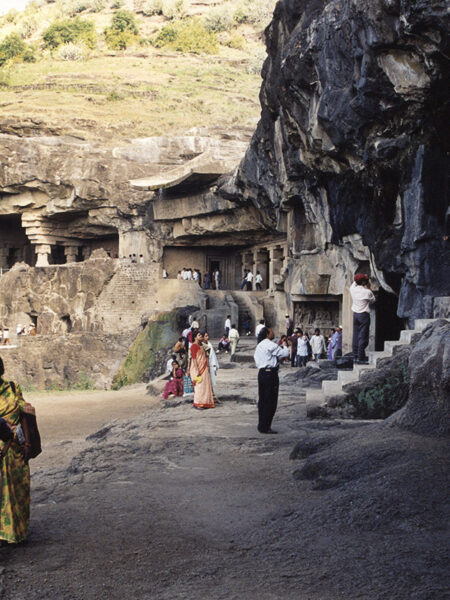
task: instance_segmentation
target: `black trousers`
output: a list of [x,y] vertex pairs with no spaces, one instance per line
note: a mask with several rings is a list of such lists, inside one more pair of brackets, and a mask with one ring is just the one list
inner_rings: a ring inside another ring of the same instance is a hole
[[258,426],[258,431],[262,433],[268,432],[271,427],[272,421],[276,411],[278,398],[279,382],[278,369],[267,371],[264,369],[260,369],[258,373],[258,413],[259,417]]
[[368,345],[369,341],[370,315],[367,311],[362,313],[353,313],[353,328],[352,349],[355,360],[366,360],[365,350]]

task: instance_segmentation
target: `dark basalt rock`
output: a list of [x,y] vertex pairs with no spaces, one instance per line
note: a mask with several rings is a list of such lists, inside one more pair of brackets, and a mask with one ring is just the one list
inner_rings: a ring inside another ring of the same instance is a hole
[[[449,295],[450,245],[445,238],[448,200],[449,106],[449,80],[448,3],[444,0],[375,0],[365,3],[348,0],[281,0],[276,7],[273,21],[266,31],[268,56],[262,71],[264,80],[261,90],[262,116],[236,180],[237,187],[278,227],[282,207],[301,210],[315,229],[316,245],[326,252],[330,245],[342,246],[344,237],[358,232],[373,255],[388,284],[399,294],[398,315],[411,318],[433,316],[433,297]],[[330,239],[324,239],[322,221],[330,221],[332,231]]]

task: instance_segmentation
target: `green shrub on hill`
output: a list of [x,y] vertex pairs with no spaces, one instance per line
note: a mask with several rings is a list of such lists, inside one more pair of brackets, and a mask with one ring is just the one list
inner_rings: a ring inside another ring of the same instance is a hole
[[37,29],[38,27],[38,22],[32,15],[31,17],[27,17],[22,20],[19,32],[22,38],[25,39],[30,38]]
[[0,66],[4,65],[8,61],[13,59],[20,60],[27,62],[33,62],[35,59],[33,51],[29,46],[27,46],[18,33],[11,33],[3,39],[3,40],[0,44]]
[[142,13],[146,16],[163,15],[163,4],[162,0],[147,0],[144,4],[142,8]]
[[105,8],[105,3],[101,0],[74,0],[70,6],[68,11],[71,16],[84,12],[88,12],[95,13],[99,12]]
[[204,17],[204,24],[207,31],[217,33],[230,31],[233,27],[234,21],[232,14],[227,6],[220,6],[218,7],[214,7],[208,11]]
[[154,47],[168,47],[180,52],[202,54],[212,54],[217,52],[219,47],[217,38],[215,34],[206,30],[202,22],[198,19],[190,19],[182,22],[175,22],[162,28],[161,30],[153,41]]
[[138,41],[138,29],[134,13],[124,10],[118,10],[113,16],[110,27],[106,28],[104,31],[105,40],[108,47],[114,50],[123,50],[134,43]]
[[124,5],[124,0],[113,0],[113,1],[111,4],[111,9],[119,9],[123,7]]
[[114,15],[112,19],[110,29],[115,29],[113,30],[124,32],[126,31],[137,36],[138,32],[135,15],[131,12],[126,10],[118,10]]
[[169,20],[181,19],[186,16],[186,8],[184,0],[165,0],[162,4],[162,13],[165,18]]
[[236,23],[241,24],[246,23],[263,30],[270,22],[272,17],[275,5],[275,0],[246,0],[245,3],[238,7],[234,14],[234,19]]
[[87,48],[92,49],[96,48],[97,37],[94,25],[91,21],[81,19],[79,17],[72,19],[67,19],[55,22],[47,28],[43,35],[44,48],[54,49],[63,44],[80,42],[84,44]]
[[82,44],[76,44],[70,41],[69,43],[61,45],[58,50],[58,59],[65,61],[75,61],[84,60],[87,58],[88,54],[86,47]]

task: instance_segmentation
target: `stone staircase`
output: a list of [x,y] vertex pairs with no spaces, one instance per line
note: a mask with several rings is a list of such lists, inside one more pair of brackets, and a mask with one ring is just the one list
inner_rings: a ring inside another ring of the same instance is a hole
[[392,341],[385,341],[383,351],[368,351],[369,364],[365,365],[354,365],[352,370],[344,370],[338,371],[338,380],[322,381],[322,389],[307,389],[306,396],[307,414],[315,414],[318,406],[326,406],[328,401],[332,398],[336,400],[337,398],[344,399],[347,395],[343,388],[344,385],[359,380],[362,375],[366,372],[376,368],[378,360],[385,358],[392,357],[394,352],[397,347],[409,344],[417,339],[428,325],[437,319],[416,319],[414,329],[401,331],[400,340]]
[[251,331],[254,332],[257,323],[264,318],[264,307],[262,299],[266,294],[266,292],[237,291],[235,290],[231,292],[232,297],[238,308],[239,313],[238,324],[238,329],[241,335],[244,333],[244,318],[246,313],[250,314],[251,322]]
[[104,330],[110,332],[127,329],[132,330],[140,325],[142,314],[156,306],[156,283],[158,274],[154,265],[129,264],[119,264],[114,275],[108,285],[96,301],[96,309]]

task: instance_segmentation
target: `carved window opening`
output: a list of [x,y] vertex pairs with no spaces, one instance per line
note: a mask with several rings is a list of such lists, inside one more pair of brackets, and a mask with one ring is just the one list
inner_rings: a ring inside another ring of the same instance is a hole
[[61,317],[61,319],[63,326],[63,331],[66,333],[70,333],[72,329],[72,323],[71,319],[69,315],[65,315]]

